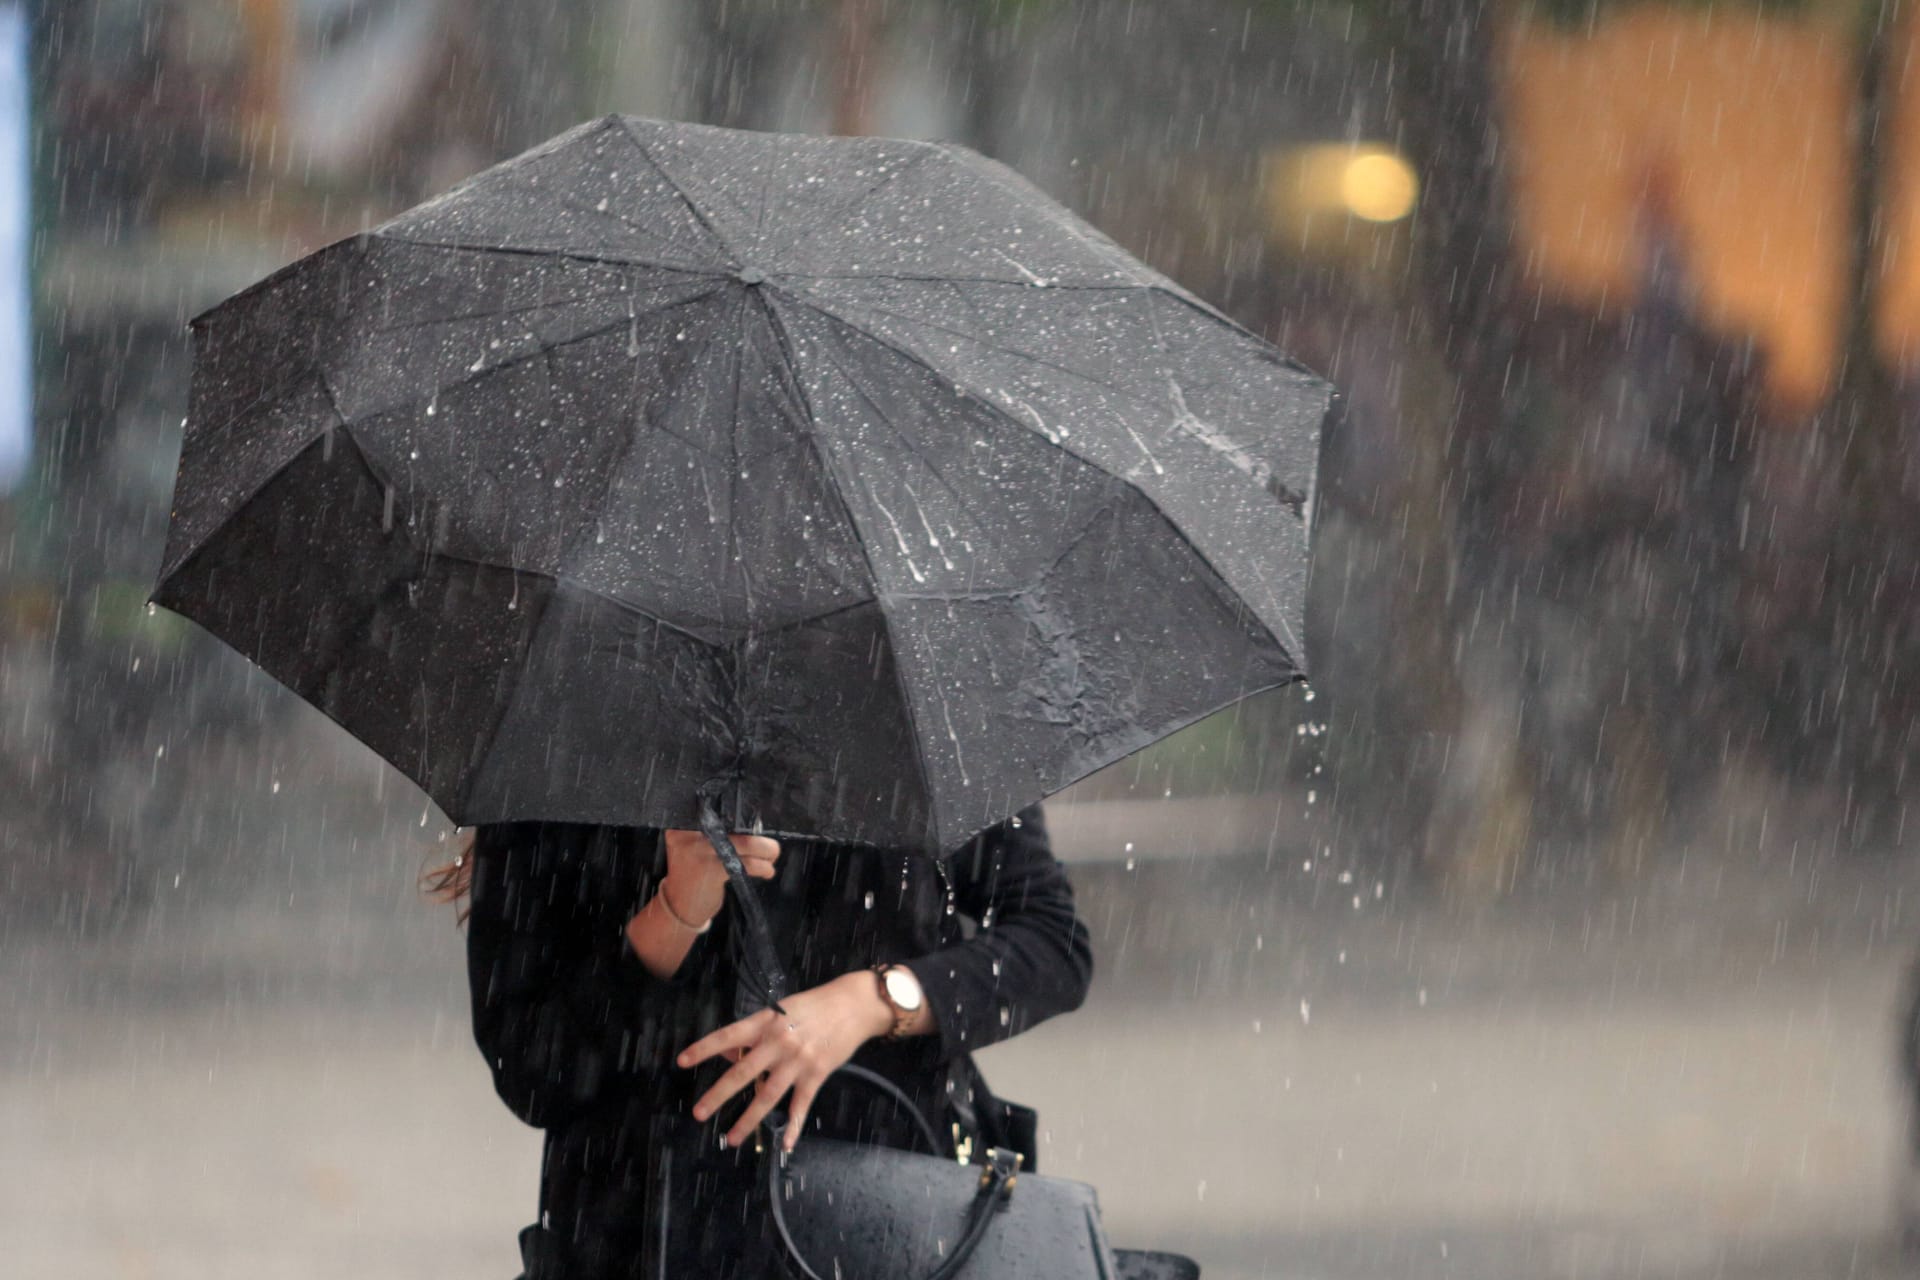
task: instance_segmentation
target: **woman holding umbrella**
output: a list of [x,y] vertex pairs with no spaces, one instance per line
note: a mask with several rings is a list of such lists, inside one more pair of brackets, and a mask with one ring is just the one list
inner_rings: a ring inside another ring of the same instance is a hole
[[[693,1109],[738,1144],[783,1100],[796,1138],[831,1132],[896,1144],[919,1110],[989,1149],[976,1205],[1011,1190],[1020,1110],[992,1103],[968,1054],[1080,1002],[1088,979],[1087,942],[1035,806],[1041,799],[1238,699],[1297,680],[1317,442],[1333,396],[1327,384],[1121,250],[1007,169],[951,145],[794,137],[610,117],[574,129],[373,230],[317,251],[195,319],[193,390],[156,602],[197,620],[397,766],[476,839],[440,887],[469,888],[475,1032],[503,1097],[548,1134],[542,1220],[525,1238],[530,1277],[597,1276],[700,1274],[753,1250],[753,1232],[703,1162],[656,1161]],[[1007,1224],[1050,1192],[1045,1177],[966,1222]],[[820,1086],[839,1065],[872,1068],[870,1096]]]
[[[783,1000],[784,1018],[768,1008],[736,1020],[727,874],[701,832],[550,824],[480,826],[469,850],[434,878],[444,897],[470,890],[469,963],[475,1036],[502,1098],[521,1120],[547,1130],[539,1223],[521,1233],[528,1280],[638,1276],[650,1241],[662,1236],[649,1192],[649,1140],[656,1118],[689,1111],[699,1120],[731,1105],[730,1145],[746,1145],[773,1106],[786,1107],[788,1146],[806,1133],[912,1148],[914,1128],[885,1098],[823,1083],[850,1061],[892,1079],[943,1132],[969,1144],[1021,1147],[1033,1167],[1031,1114],[991,1098],[970,1053],[1081,1004],[1092,972],[1088,937],[1036,806],[984,833],[942,864],[940,877],[908,869],[904,857],[849,845],[735,836],[779,941],[789,946],[796,994]],[[720,1196],[667,1225],[670,1275],[754,1275],[769,1242],[738,1222],[739,1210]],[[963,939],[957,916],[975,927]]]

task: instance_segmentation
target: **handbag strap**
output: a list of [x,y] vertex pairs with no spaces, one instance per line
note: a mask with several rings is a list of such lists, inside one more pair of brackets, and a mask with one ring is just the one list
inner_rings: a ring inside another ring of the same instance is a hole
[[916,1134],[925,1146],[925,1155],[942,1157],[940,1140],[934,1127],[910,1096],[895,1083],[871,1069],[848,1062],[833,1072],[833,1077],[843,1076],[859,1081],[888,1095],[912,1120]]
[[[952,1280],[984,1239],[994,1213],[1010,1196],[1015,1184],[1019,1160],[1015,1154],[996,1148],[989,1152],[988,1162],[982,1166],[977,1191],[968,1206],[966,1220],[960,1238],[941,1263],[918,1280]],[[781,1175],[785,1157],[779,1154],[780,1127],[773,1126],[773,1147],[766,1157],[768,1197],[775,1226],[785,1252],[806,1280],[825,1280],[812,1266],[792,1236],[786,1217]]]

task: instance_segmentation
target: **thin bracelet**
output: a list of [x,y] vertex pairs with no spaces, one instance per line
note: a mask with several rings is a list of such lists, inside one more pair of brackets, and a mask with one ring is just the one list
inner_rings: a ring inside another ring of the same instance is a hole
[[707,933],[713,924],[711,918],[703,924],[697,926],[685,919],[675,908],[665,890],[664,881],[654,896],[662,903],[669,916],[684,928],[698,935]]

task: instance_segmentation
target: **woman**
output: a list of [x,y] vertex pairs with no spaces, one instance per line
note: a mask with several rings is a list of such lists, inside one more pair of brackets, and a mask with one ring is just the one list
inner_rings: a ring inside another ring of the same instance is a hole
[[786,1143],[814,1134],[911,1148],[915,1131],[884,1097],[826,1082],[836,1068],[852,1061],[890,1078],[954,1141],[1032,1148],[1032,1113],[991,1098],[970,1053],[1081,1004],[1091,976],[1091,949],[1063,869],[1052,855],[1037,806],[983,833],[937,865],[901,854],[823,842],[734,837],[750,876],[767,882],[761,898],[793,984],[784,1019],[764,1009],[738,1018],[728,877],[700,833],[548,823],[480,826],[469,851],[432,883],[444,897],[471,890],[468,945],[474,1033],[502,1099],[524,1122],[546,1130],[539,1223],[520,1233],[527,1280],[596,1280],[654,1274],[758,1277],[770,1245],[761,1222],[742,1222],[736,1193],[673,1187],[666,1223],[650,1205],[662,1191],[652,1159],[667,1120],[721,1116],[731,1148],[748,1144],[771,1107],[787,1109]]

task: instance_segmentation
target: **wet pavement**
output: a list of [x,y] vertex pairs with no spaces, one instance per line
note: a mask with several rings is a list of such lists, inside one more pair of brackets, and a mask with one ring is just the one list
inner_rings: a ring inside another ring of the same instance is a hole
[[[995,1087],[1042,1110],[1044,1170],[1097,1182],[1116,1242],[1191,1251],[1217,1280],[1316,1278],[1880,1277],[1908,1274],[1890,1245],[1904,1120],[1891,1049],[1910,930],[1905,870],[1806,856],[1740,869],[1707,854],[1633,887],[1580,887],[1472,910],[1373,889],[1333,867],[1273,862],[1262,852],[1232,858],[1080,863],[1074,873],[1102,958],[1089,1007],[982,1057]],[[498,1106],[467,1036],[458,938],[445,912],[411,900],[403,883],[429,846],[402,841],[390,867],[332,891],[305,882],[221,904],[159,909],[120,936],[82,945],[12,933],[0,954],[0,1225],[15,1275],[153,1280],[514,1275],[513,1235],[534,1206],[539,1140]]]

